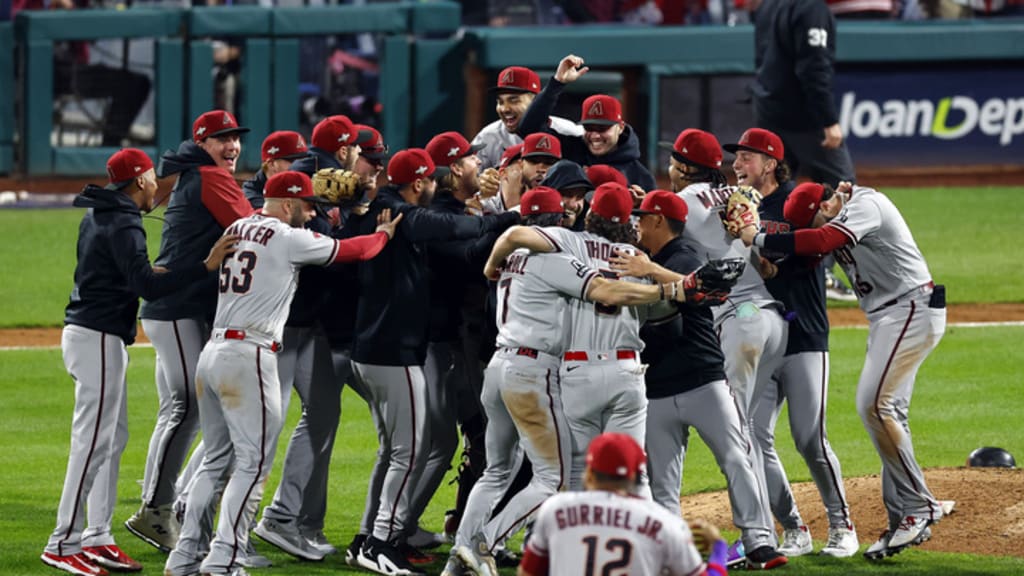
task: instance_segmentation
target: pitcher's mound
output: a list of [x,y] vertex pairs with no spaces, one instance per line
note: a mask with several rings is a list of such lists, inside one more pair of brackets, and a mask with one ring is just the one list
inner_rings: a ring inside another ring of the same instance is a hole
[[[932,528],[932,540],[920,546],[924,550],[979,554],[1024,556],[1024,470],[995,468],[936,468],[925,471],[926,480],[936,499],[957,501],[954,512]],[[847,497],[862,546],[872,543],[886,527],[886,515],[881,496],[880,476],[845,479]],[[727,492],[722,491],[684,496],[681,501],[684,516],[688,518],[706,518],[719,527],[734,529]],[[818,549],[827,537],[828,521],[815,485],[809,482],[792,485],[803,520],[808,524]]]

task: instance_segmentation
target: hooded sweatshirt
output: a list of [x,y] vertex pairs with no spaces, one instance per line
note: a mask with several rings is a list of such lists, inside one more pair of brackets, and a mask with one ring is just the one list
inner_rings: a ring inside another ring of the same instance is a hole
[[165,273],[155,273],[149,261],[141,213],[134,201],[123,192],[89,185],[74,200],[73,206],[88,208],[81,222],[77,246],[77,264],[74,275],[74,287],[65,311],[65,324],[72,324],[120,336],[127,346],[135,341],[139,296],[154,301],[208,275],[200,259],[171,268]]
[[608,164],[624,174],[631,185],[640,185],[645,191],[657,188],[653,177],[640,160],[639,139],[630,125],[626,124],[614,149],[602,156],[593,155],[586,146],[584,136],[566,135],[553,130],[550,126],[549,118],[554,110],[565,84],[552,78],[531,104],[519,124],[519,134],[524,137],[532,133],[543,131],[554,135],[559,138],[562,148],[562,157],[584,166],[599,164]]
[[[583,168],[575,162],[563,159],[557,162],[549,168],[541,185],[550,187],[560,191],[573,188],[588,187],[591,191],[595,188],[587,177]],[[589,201],[584,200],[584,204],[571,229],[575,231],[584,231],[586,215],[589,211]]]
[[[172,270],[204,259],[225,228],[237,220],[251,214],[253,210],[233,176],[226,170],[217,166],[214,160],[194,142],[187,140],[180,145],[177,152],[166,151],[160,161],[156,174],[161,178],[178,174],[165,215],[159,254],[155,264]],[[204,281],[195,283],[183,290],[153,302],[147,300],[142,304],[141,314],[142,318],[167,321],[188,318],[212,319],[216,309],[217,295],[217,277],[212,275]]]

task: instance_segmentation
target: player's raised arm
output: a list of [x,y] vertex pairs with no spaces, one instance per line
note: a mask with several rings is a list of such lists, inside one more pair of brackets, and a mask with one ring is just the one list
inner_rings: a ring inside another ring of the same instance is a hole
[[505,231],[496,241],[484,269],[484,274],[488,279],[497,280],[500,268],[505,259],[517,249],[524,248],[534,252],[544,253],[555,252],[556,248],[547,237],[534,227],[526,226],[513,226]]

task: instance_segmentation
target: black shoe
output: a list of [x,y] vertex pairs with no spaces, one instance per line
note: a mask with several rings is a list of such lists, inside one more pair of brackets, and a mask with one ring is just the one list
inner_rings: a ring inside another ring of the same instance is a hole
[[787,557],[780,553],[775,549],[769,546],[761,546],[752,551],[747,553],[746,557],[747,561],[747,569],[752,570],[768,570],[785,565],[788,561]]
[[505,548],[496,549],[493,554],[496,563],[499,568],[514,568],[519,566],[520,561],[520,557],[513,552]]
[[387,576],[426,576],[425,573],[409,562],[393,543],[386,542],[369,536],[364,543],[357,558],[358,565],[373,572]]
[[345,563],[352,567],[359,567],[360,565],[357,560],[362,547],[367,538],[367,535],[357,534],[347,548],[345,554]]

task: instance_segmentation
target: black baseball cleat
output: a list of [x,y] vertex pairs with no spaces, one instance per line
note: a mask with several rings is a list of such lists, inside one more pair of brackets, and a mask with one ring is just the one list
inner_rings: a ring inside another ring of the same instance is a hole
[[746,566],[748,570],[770,570],[784,565],[788,563],[788,558],[770,546],[761,546],[746,554]]

